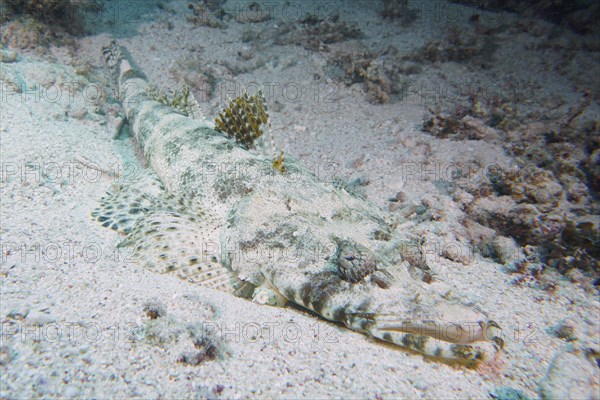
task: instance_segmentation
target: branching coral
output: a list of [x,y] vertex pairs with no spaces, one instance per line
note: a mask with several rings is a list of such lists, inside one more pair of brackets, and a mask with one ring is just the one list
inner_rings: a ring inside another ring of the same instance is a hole
[[341,70],[337,75],[347,84],[362,83],[367,96],[368,101],[374,104],[379,104],[398,99],[398,95],[405,94],[409,83],[406,76],[420,72],[418,65],[405,60],[401,52],[392,45],[379,53],[375,53],[366,50],[361,47],[355,48],[348,46],[343,50],[337,51],[328,60],[330,66],[334,67],[332,71]]
[[544,111],[544,120],[531,122],[525,108],[506,97],[471,96],[469,106],[461,106],[448,113],[435,112],[424,122],[423,129],[437,137],[457,140],[474,139],[485,140],[503,146],[510,157],[514,157],[514,167],[482,169],[481,179],[457,178],[454,183],[472,195],[473,199],[465,208],[466,213],[476,222],[495,231],[502,236],[514,238],[519,246],[536,246],[538,255],[536,262],[565,273],[574,268],[589,272],[595,277],[600,276],[599,230],[597,205],[599,160],[600,124],[590,108],[592,104],[591,93],[585,90],[579,100],[555,113]]
[[[234,99],[229,101],[229,107],[223,110],[215,119],[216,130],[225,133],[230,137],[234,138],[237,142],[249,149],[255,149],[257,140],[263,136],[262,125],[270,126],[269,117],[265,99],[261,91],[250,97],[245,90],[242,95]],[[272,167],[280,172],[285,172],[283,151],[280,151],[279,155],[275,155],[275,146],[271,135],[271,144],[273,149],[274,157],[272,163]]]
[[356,23],[348,23],[340,19],[338,15],[322,18],[311,14],[298,22],[290,22],[282,24],[277,30],[277,36],[275,39],[275,44],[282,45],[300,45],[307,49],[314,51],[321,51],[327,48],[327,45],[344,41],[361,38],[364,35]]
[[458,62],[467,63],[471,63],[485,68],[489,67],[495,53],[498,47],[496,40],[492,34],[493,30],[482,31],[474,25],[469,28],[455,26],[451,26],[447,31],[442,40],[432,40],[416,51],[410,56],[415,62],[430,63]]
[[408,7],[408,0],[383,0],[384,9],[381,13],[381,16],[385,19],[400,20],[403,25],[407,25],[413,22],[418,18],[417,10]]
[[100,8],[99,4],[92,0],[88,1],[66,0],[0,0],[0,7],[2,10],[2,16],[0,20],[3,22],[9,19],[14,19],[19,16],[27,16],[43,24],[53,33],[63,30],[73,34],[80,34],[83,30],[83,20],[81,14],[81,10],[96,10]]
[[267,125],[269,119],[268,112],[262,92],[258,91],[255,95],[249,96],[246,91],[240,96],[234,99],[229,102],[229,107],[223,110],[214,121],[218,130],[225,133],[247,148],[251,149],[255,147],[255,141],[263,135],[261,125]]
[[600,15],[600,6],[597,1],[591,0],[574,1],[572,0],[532,0],[525,2],[517,0],[452,0],[452,2],[465,4],[486,10],[515,12],[520,15],[520,19],[524,20],[528,17],[540,17],[544,19],[558,24],[565,23],[572,29],[581,34],[598,33],[598,18]]
[[284,173],[286,170],[284,162],[285,161],[284,159],[283,150],[280,150],[280,152],[278,156],[272,161],[272,165],[274,169],[282,173]]
[[196,25],[214,28],[224,29],[226,25],[222,20],[224,13],[223,9],[219,6],[221,5],[214,2],[209,2],[205,1],[198,3],[189,3],[188,8],[193,11],[194,16],[188,17],[188,20]]
[[176,90],[171,96],[151,85],[148,89],[148,95],[152,99],[181,111],[185,115],[197,119],[201,119],[203,115],[198,103],[195,98],[190,89],[187,85],[184,85],[181,92]]

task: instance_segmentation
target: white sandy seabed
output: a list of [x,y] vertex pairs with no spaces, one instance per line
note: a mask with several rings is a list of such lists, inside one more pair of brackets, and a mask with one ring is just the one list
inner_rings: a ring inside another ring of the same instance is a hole
[[[77,39],[78,51],[73,54],[56,46],[43,56],[20,50],[15,61],[2,63],[1,144],[2,169],[1,192],[1,297],[0,398],[326,398],[520,398],[599,398],[599,368],[585,358],[583,349],[600,349],[598,296],[578,283],[560,277],[554,293],[515,284],[502,266],[480,256],[465,265],[435,256],[428,260],[436,280],[428,288],[440,292],[449,285],[503,326],[506,346],[496,359],[475,369],[448,365],[376,342],[299,309],[267,307],[140,268],[127,249],[116,249],[120,236],[91,220],[90,214],[118,175],[134,177],[141,166],[130,138],[113,139],[106,114],[94,99],[97,88],[106,83],[77,74],[72,66],[77,62],[102,68],[101,48],[117,33],[102,32]],[[368,104],[360,86],[340,87],[333,110],[318,103],[286,104],[272,113],[273,129],[286,152],[313,165],[334,162],[345,177],[365,176],[371,183],[366,187],[368,198],[382,205],[400,189],[417,205],[425,198],[447,210],[446,220],[431,237],[453,230],[460,211],[450,198],[437,194],[431,179],[406,183],[399,175],[399,163],[421,163],[426,156],[442,163],[482,161],[507,164],[511,161],[497,145],[479,141],[452,141],[436,139],[419,131],[426,107],[417,103]],[[163,4],[163,13],[141,21],[119,39],[151,81],[164,88],[175,84],[172,68],[202,47],[200,58],[210,64],[221,53],[224,60],[245,46],[238,39],[249,26],[231,21],[224,31],[187,23],[185,1]],[[243,79],[309,82],[325,61],[319,54],[293,46],[281,46],[276,62],[268,62]],[[360,23],[369,40],[381,39],[380,18],[363,2],[356,2],[356,9],[340,9],[341,16]],[[436,32],[421,28],[397,28],[394,34],[398,44],[418,43]],[[569,342],[551,335],[551,328],[566,323],[573,327],[577,340]],[[438,73],[464,77],[468,70],[449,62]],[[209,114],[223,103],[216,95],[212,103],[201,104]],[[154,323],[148,317],[149,307],[162,314]],[[196,362],[180,362],[183,356],[198,357]],[[197,339],[210,332],[210,343]],[[273,20],[252,25],[263,26],[279,23]],[[13,92],[15,82],[25,91]],[[529,55],[523,49],[519,61]]]

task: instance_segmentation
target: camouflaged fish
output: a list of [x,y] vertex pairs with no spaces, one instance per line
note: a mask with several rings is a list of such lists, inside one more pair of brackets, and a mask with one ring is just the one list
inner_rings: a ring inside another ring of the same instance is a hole
[[473,364],[492,358],[503,345],[500,328],[475,308],[461,304],[460,299],[444,297],[426,290],[426,283],[413,279],[400,253],[406,241],[386,221],[386,213],[375,205],[317,177],[295,160],[286,160],[285,170],[276,168],[269,158],[248,149],[229,136],[214,129],[215,125],[201,116],[196,119],[148,97],[147,83],[131,65],[115,42],[103,49],[107,63],[112,70],[130,129],[150,168],[138,178],[116,184],[93,215],[101,224],[126,235],[120,246],[131,246],[138,258],[148,269],[161,273],[174,273],[187,280],[233,293],[259,303],[280,306],[292,302],[313,311],[328,320],[339,322],[349,328],[428,356]]

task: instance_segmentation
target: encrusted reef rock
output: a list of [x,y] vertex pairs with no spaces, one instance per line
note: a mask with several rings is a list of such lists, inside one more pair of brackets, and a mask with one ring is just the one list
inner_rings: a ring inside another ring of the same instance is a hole
[[[473,94],[470,99],[470,105],[458,107],[450,113],[435,112],[423,122],[423,130],[443,139],[462,140],[483,140],[503,146],[508,154],[514,157],[516,163],[508,169],[496,166],[482,167],[478,179],[456,179],[454,183],[473,197],[463,201],[463,208],[472,219],[482,225],[494,229],[499,235],[514,238],[520,246],[535,246],[539,254],[537,271],[549,266],[563,273],[575,268],[589,272],[594,279],[600,277],[600,226],[597,216],[599,211],[595,199],[598,195],[598,184],[600,123],[592,111],[592,94],[586,90],[578,100],[560,114],[547,116],[544,122],[532,122],[525,117],[522,108],[507,99],[499,98],[482,99]],[[490,250],[490,243],[477,243],[478,247]],[[526,264],[532,260],[521,260]]]
[[598,355],[588,354],[587,356],[583,350],[574,350],[572,345],[567,348],[559,350],[555,355],[545,376],[540,382],[539,389],[540,398],[546,400],[557,399],[598,399],[600,390],[600,381],[598,371],[597,359]]
[[521,15],[531,17],[540,17],[555,23],[564,23],[574,30],[579,33],[600,33],[597,22],[600,17],[600,5],[597,1],[591,0],[571,1],[573,0],[533,0],[525,2],[517,0],[453,0],[453,2],[490,10],[499,11],[503,10],[508,11],[515,12]]

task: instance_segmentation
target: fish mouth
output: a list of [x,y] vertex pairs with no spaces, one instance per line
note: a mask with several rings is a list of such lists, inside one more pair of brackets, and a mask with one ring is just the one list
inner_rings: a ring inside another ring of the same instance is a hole
[[500,326],[494,320],[467,322],[448,322],[428,320],[409,320],[400,318],[394,314],[357,312],[348,314],[344,322],[350,328],[362,331],[376,338],[420,353],[429,356],[450,360],[473,362],[477,363],[490,360],[505,346]]

